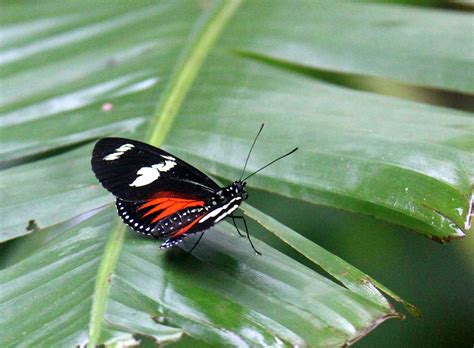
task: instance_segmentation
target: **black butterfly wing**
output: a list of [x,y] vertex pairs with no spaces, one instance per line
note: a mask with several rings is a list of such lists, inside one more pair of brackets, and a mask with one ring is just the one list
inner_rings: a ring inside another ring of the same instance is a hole
[[97,178],[106,189],[120,199],[126,201],[142,201],[159,197],[181,197],[197,199],[205,199],[211,196],[219,187],[211,178],[186,162],[163,150],[138,141],[122,138],[103,138],[97,142],[92,154],[92,168]]

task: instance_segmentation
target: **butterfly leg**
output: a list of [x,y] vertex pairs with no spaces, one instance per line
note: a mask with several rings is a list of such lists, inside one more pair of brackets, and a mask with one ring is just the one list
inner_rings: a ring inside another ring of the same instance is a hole
[[261,256],[263,254],[257,250],[253,244],[253,243],[250,237],[246,220],[244,216],[235,216],[231,215],[232,218],[234,219],[238,218],[243,220],[246,233],[247,239],[248,239],[250,243],[252,248],[256,254]]
[[240,216],[230,216],[232,219],[234,225],[236,229],[236,230],[240,237],[244,237],[246,236],[242,234],[239,229],[236,223],[236,219],[238,218],[242,218],[243,220],[243,215],[242,217]]
[[197,246],[201,240],[204,235],[205,232],[202,232],[197,241],[193,246],[188,252],[188,255],[192,253],[192,252]]

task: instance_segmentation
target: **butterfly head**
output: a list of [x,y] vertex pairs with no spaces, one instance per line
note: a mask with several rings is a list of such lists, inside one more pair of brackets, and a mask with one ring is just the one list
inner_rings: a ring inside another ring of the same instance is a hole
[[248,198],[248,194],[246,190],[245,191],[246,182],[244,181],[238,180],[234,182],[231,187],[233,187],[235,196],[239,196],[242,197],[242,200],[246,200]]
[[248,194],[245,189],[246,183],[238,179],[228,186],[216,192],[216,199],[222,204],[226,204],[230,201],[237,197],[240,197],[240,200],[244,200],[248,198]]

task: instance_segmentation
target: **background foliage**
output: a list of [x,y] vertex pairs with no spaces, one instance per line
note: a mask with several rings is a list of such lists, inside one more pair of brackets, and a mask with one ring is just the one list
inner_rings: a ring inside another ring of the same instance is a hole
[[[391,334],[402,347],[409,342],[410,329],[418,340],[433,346],[469,342],[468,322],[472,312],[472,242],[443,248],[419,237],[413,231],[436,240],[459,238],[467,232],[474,174],[472,102],[474,68],[470,54],[474,49],[469,32],[473,15],[460,11],[410,7],[355,2],[307,1],[295,6],[289,2],[169,2],[110,5],[83,2],[63,4],[49,2],[2,5],[2,149],[1,154],[2,241],[2,283],[3,339],[9,344],[66,343],[103,342],[131,342],[134,332],[165,342],[179,339],[184,328],[186,345],[195,339],[213,343],[288,344],[338,345],[357,340],[384,319],[397,315],[371,283],[401,300],[365,274],[312,243],[316,242],[409,294],[426,312],[423,321],[388,324],[363,343],[381,345]],[[301,149],[297,155],[251,179],[251,203],[261,210],[246,205],[243,210],[267,229],[252,223],[252,231],[270,246],[259,243],[266,256],[257,260],[223,223],[188,260],[179,253],[159,254],[154,243],[126,232],[110,208],[99,208],[112,200],[97,184],[88,167],[92,141],[112,133],[160,144],[226,182],[238,176],[244,154],[261,120],[269,125],[251,161],[251,170],[297,143]],[[316,264],[351,291],[315,273]],[[447,333],[433,338],[433,329]]]

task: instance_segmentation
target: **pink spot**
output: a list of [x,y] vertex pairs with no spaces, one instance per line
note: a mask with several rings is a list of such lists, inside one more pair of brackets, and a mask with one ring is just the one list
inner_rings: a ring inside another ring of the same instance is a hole
[[102,111],[107,112],[112,110],[113,108],[113,104],[109,103],[104,103],[102,106]]

